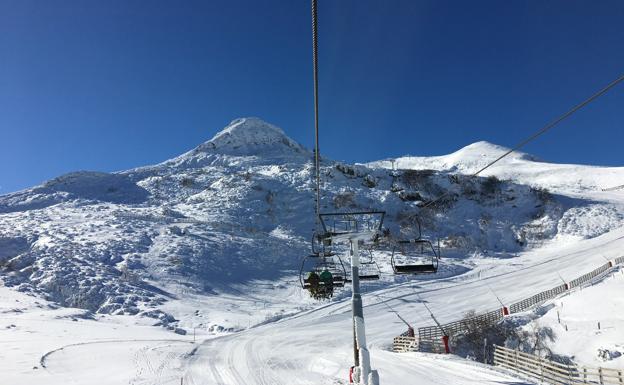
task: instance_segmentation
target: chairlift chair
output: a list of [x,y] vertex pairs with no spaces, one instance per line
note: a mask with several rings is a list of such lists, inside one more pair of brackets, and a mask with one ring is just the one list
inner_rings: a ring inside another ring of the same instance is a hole
[[[329,271],[332,275],[333,285],[337,287],[343,287],[346,281],[346,270],[342,261],[338,258],[339,263],[336,263],[333,259],[331,260],[327,257],[320,257],[317,255],[312,254],[305,257],[302,262],[300,270],[300,281],[302,288],[307,289],[309,288],[310,283],[306,277],[306,274],[313,272],[319,274],[324,271]],[[305,269],[307,260],[316,260],[315,266],[308,270]]]
[[[329,271],[332,276],[332,282],[333,286],[338,287],[343,287],[345,283],[346,279],[346,270],[342,262],[339,257],[335,257],[330,260],[325,259],[323,262],[316,267],[317,272],[321,273],[324,271]],[[339,263],[335,263],[335,259],[338,259]]]
[[377,263],[373,257],[372,249],[368,249],[369,254],[368,258],[360,261],[360,265],[359,269],[358,276],[360,280],[380,280],[380,271],[379,267]]
[[[299,272],[301,288],[308,290],[312,296],[318,299],[323,298],[330,298],[333,294],[333,289],[342,287],[351,280],[340,257],[333,252],[332,245],[336,242],[354,242],[376,243],[382,235],[382,226],[385,212],[379,211],[368,211],[364,212],[332,213],[319,213],[319,223],[323,226],[312,235],[312,254],[303,258]],[[379,269],[371,254],[370,260],[361,262],[361,273],[357,275],[361,279],[379,279]],[[322,282],[316,278],[325,272],[329,272],[332,278],[331,283]],[[308,269],[310,261],[314,261],[314,266]],[[314,280],[310,280],[311,273]]]
[[395,274],[427,274],[436,273],[438,269],[439,255],[439,245],[437,252],[430,240],[422,239],[415,239],[413,240],[401,240],[397,242],[392,251],[391,262],[392,267]]
[[320,213],[319,216],[323,231],[319,238],[330,240],[330,243],[339,242],[347,240],[359,240],[367,242],[375,242],[381,233],[385,212],[381,211],[363,211],[365,212],[325,213]]

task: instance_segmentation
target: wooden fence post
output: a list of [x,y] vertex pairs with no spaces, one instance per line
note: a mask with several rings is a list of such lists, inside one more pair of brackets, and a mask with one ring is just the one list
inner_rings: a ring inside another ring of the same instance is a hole
[[587,383],[587,368],[585,367],[583,367],[583,382],[586,383]]
[[603,379],[602,368],[601,367],[598,368],[599,378],[599,382],[601,385],[605,384],[603,383]]

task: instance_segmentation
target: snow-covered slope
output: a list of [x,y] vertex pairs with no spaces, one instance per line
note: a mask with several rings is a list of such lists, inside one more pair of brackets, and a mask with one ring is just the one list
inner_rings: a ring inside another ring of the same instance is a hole
[[[202,355],[175,373],[186,373],[190,382],[204,369],[193,366],[224,348],[231,360],[244,359],[247,340],[275,360],[291,355],[308,363],[278,364],[265,383],[282,383],[297,371],[307,372],[297,377],[314,384],[314,372],[327,384],[336,376],[315,341],[332,335],[327,347],[338,360],[341,370],[347,365],[350,334],[341,330],[348,327],[348,289],[338,293],[333,302],[320,308],[297,286],[300,259],[310,252],[309,240],[314,227],[312,152],[293,141],[280,129],[257,118],[236,119],[214,137],[185,154],[159,164],[115,173],[82,171],[61,176],[39,186],[0,197],[0,280],[7,290],[17,291],[70,308],[79,308],[101,316],[122,315],[140,325],[155,324],[182,333],[198,329],[203,339],[246,331],[216,340],[198,350]],[[367,284],[372,344],[379,356],[402,327],[381,301],[385,300],[416,324],[427,323],[414,291],[427,298],[443,322],[454,320],[465,310],[488,310],[498,302],[480,280],[489,279],[489,285],[502,293],[511,283],[523,286],[504,299],[510,301],[546,288],[559,279],[553,269],[568,275],[591,270],[604,259],[595,250],[610,259],[622,245],[618,231],[624,223],[624,198],[621,191],[604,192],[600,188],[623,184],[624,169],[552,164],[539,161],[526,154],[514,154],[477,179],[467,176],[507,150],[481,141],[448,156],[425,158],[398,158],[393,172],[389,161],[350,165],[322,159],[323,211],[382,209],[387,212],[385,225],[395,234],[414,235],[414,214],[419,216],[426,237],[440,238],[444,248],[439,275],[413,279],[391,275],[388,250],[373,254],[383,273],[381,281]],[[213,360],[212,383],[254,383],[232,375],[230,363]],[[405,370],[415,376],[410,359],[398,365],[386,357],[386,370]],[[249,356],[250,373],[266,362],[270,358]],[[439,205],[424,209],[423,203],[444,195]],[[272,351],[276,338],[292,342]],[[23,357],[30,357],[36,349],[28,348]],[[311,351],[292,349],[309,344]],[[75,363],[60,360],[67,367]],[[105,324],[109,318],[92,323]]]
[[[467,174],[474,173],[510,150],[508,148],[484,141],[479,141],[466,146],[450,154],[441,156],[423,157],[408,156],[369,163],[372,166],[391,168],[393,160],[395,168],[402,169],[432,169],[436,170],[461,172]],[[520,161],[539,162],[539,159],[522,152],[519,151],[511,153],[508,157],[500,161],[508,165]]]
[[569,295],[549,302],[542,307],[533,321],[525,326],[528,330],[536,325],[545,326],[552,328],[557,336],[552,348],[556,353],[572,358],[574,362],[592,367],[624,368],[624,342],[622,338],[624,327],[624,317],[620,317],[620,310],[624,304],[624,298],[621,294],[624,289],[624,270],[619,270],[610,275],[599,283],[575,292]]
[[[549,189],[554,192],[573,193],[582,193],[597,192],[623,184],[624,167],[604,167],[546,163],[531,155],[516,150],[483,172],[483,176],[494,175],[501,179],[508,179],[522,183]],[[466,174],[473,174],[508,151],[508,148],[482,141],[469,145],[449,155],[429,157],[418,157],[408,156],[369,163],[370,167],[378,167],[391,168],[393,161],[396,168],[403,169],[429,169]]]

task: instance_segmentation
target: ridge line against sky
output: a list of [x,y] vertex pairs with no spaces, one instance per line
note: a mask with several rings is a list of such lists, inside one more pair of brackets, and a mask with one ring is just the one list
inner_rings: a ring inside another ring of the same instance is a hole
[[[207,141],[236,117],[257,116],[284,129],[289,137],[311,149],[313,140],[312,85],[310,14],[309,2],[191,1],[182,5],[158,1],[77,1],[44,2],[0,0],[0,159],[0,194],[26,188],[67,172],[78,170],[123,170],[164,161]],[[448,154],[480,139],[509,147],[620,75],[624,69],[624,50],[619,49],[624,38],[624,1],[599,1],[497,2],[344,0],[319,2],[320,105],[321,155],[350,162],[364,162],[405,155],[423,156]],[[619,86],[524,150],[550,162],[622,166],[620,145],[624,142],[624,88]]]

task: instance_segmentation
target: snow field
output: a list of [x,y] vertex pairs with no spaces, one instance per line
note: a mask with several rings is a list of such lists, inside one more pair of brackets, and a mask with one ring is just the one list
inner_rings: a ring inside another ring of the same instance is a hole
[[624,268],[617,271],[596,284],[573,292],[571,294],[550,302],[544,306],[546,313],[535,320],[533,324],[551,327],[556,333],[558,337],[554,344],[553,348],[557,353],[571,357],[579,364],[591,367],[624,368],[624,315],[620,309],[624,308],[624,298],[621,294],[624,289]]

